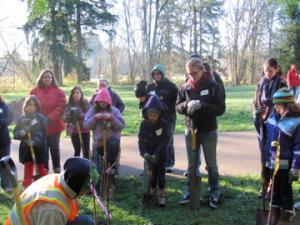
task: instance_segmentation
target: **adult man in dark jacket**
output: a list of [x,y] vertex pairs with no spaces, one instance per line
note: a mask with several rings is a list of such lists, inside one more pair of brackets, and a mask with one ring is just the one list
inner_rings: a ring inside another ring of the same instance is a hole
[[158,64],[153,67],[153,68],[151,72],[151,75],[154,80],[154,83],[149,87],[150,91],[154,91],[156,95],[158,95],[165,104],[167,107],[168,122],[170,126],[171,136],[170,143],[168,147],[168,153],[166,165],[166,172],[173,172],[173,167],[175,163],[174,144],[173,138],[175,129],[176,121],[176,113],[175,106],[177,97],[178,89],[176,85],[167,78],[164,70],[164,66],[162,64]]
[[107,88],[111,97],[112,101],[112,105],[118,109],[122,114],[125,108],[125,105],[118,94],[112,90],[112,89],[109,85],[107,80],[102,78],[98,80],[98,89],[95,94],[94,93],[90,100],[90,104],[93,106],[94,105],[94,101],[99,89],[106,88]]
[[[187,61],[186,66],[187,73],[189,74],[189,79],[182,87],[179,92],[176,104],[176,108],[179,113],[185,115],[185,124],[186,126],[185,139],[188,158],[188,171],[189,169],[188,184],[191,178],[191,174],[199,173],[200,159],[200,146],[202,146],[207,166],[210,192],[210,205],[213,209],[217,207],[221,193],[219,182],[219,176],[216,153],[217,137],[217,116],[222,115],[225,111],[225,104],[221,88],[214,80],[211,74],[205,71],[204,65],[200,59],[195,56]],[[195,133],[196,147],[194,151],[196,151],[195,163],[194,167],[195,171],[192,171],[192,133]],[[184,196],[180,203],[184,204],[189,202],[189,193],[187,190]]]

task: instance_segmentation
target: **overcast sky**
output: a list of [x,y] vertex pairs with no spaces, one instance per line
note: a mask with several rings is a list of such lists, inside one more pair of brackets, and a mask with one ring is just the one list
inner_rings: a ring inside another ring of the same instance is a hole
[[19,46],[18,51],[23,57],[27,57],[27,51],[28,45],[27,45],[24,32],[20,28],[26,20],[27,13],[26,8],[26,3],[20,0],[0,0],[0,56],[5,52],[7,48],[4,43],[3,39],[4,39],[10,51],[14,50],[14,46]]

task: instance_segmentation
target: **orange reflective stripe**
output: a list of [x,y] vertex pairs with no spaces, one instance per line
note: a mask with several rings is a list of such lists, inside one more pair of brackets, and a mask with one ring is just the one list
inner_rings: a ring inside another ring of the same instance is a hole
[[[74,220],[78,213],[78,204],[76,199],[72,199],[64,189],[59,182],[59,174],[53,174],[51,175],[47,175],[45,179],[41,178],[38,182],[35,187],[27,189],[23,192],[21,196],[21,200],[28,225],[32,225],[31,224],[29,217],[31,210],[35,204],[42,202],[47,202],[56,205],[63,210],[66,216],[70,222]],[[18,215],[16,211],[15,206],[11,209],[9,218],[7,220],[5,225],[15,225],[14,223],[18,224]]]

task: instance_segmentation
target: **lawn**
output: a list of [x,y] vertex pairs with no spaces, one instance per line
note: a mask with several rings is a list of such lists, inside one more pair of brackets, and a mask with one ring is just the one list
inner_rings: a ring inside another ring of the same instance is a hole
[[[252,104],[252,100],[254,93],[254,86],[242,86],[238,87],[227,87],[226,90],[227,97],[226,102],[226,111],[219,119],[219,131],[236,131],[253,130],[252,119],[252,114],[251,110]],[[141,120],[140,113],[138,107],[138,101],[135,97],[133,89],[133,86],[114,86],[113,89],[115,91],[120,95],[126,106],[124,113],[125,123],[126,121],[126,126],[122,133],[124,135],[134,135],[138,133],[139,125]],[[27,95],[28,91],[23,91],[19,92],[12,92],[2,93],[2,94],[8,102],[19,99]],[[89,82],[81,85],[84,95],[88,100],[95,91],[96,84]],[[184,123],[182,115],[177,115],[176,133],[184,133]],[[68,86],[63,88],[68,99],[69,94],[72,87]]]
[[[206,177],[203,178],[201,208],[197,211],[190,210],[188,206],[180,206],[178,203],[182,195],[182,190],[185,183],[182,177],[167,176],[167,203],[165,209],[159,208],[144,209],[141,202],[142,194],[142,183],[141,178],[136,177],[120,178],[118,179],[114,193],[112,203],[110,207],[113,217],[112,225],[254,225],[256,208],[259,207],[260,202],[257,197],[257,191],[259,188],[259,179],[255,176],[233,177],[227,176],[221,178],[221,183],[223,194],[222,200],[219,208],[214,210],[208,207],[208,186]],[[0,224],[4,222],[5,217],[7,216],[8,212],[14,201],[12,196],[0,191]],[[84,196],[80,198],[80,214],[93,214],[93,202],[91,196]],[[98,218],[103,218],[103,212],[97,209]],[[300,187],[299,182],[295,190]]]

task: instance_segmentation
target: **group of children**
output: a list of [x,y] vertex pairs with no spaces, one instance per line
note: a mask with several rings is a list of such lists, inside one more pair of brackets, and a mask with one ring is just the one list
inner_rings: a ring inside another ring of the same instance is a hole
[[[115,168],[114,162],[115,162],[119,153],[121,132],[125,125],[123,117],[119,110],[112,105],[112,100],[108,91],[106,88],[97,91],[97,95],[93,101],[93,106],[86,100],[80,87],[74,87],[71,91],[68,102],[65,107],[64,112],[63,119],[67,124],[67,134],[71,135],[71,140],[75,151],[73,156],[79,156],[82,148],[83,157],[91,159],[90,148],[90,130],[93,130],[93,155],[103,157],[103,136],[105,135],[108,151],[106,151],[107,155],[108,164]],[[49,154],[47,150],[47,119],[41,113],[41,107],[38,99],[35,95],[30,95],[25,98],[22,109],[22,114],[16,121],[16,125],[13,131],[14,139],[20,140],[19,151],[19,160],[24,166],[24,177],[22,183],[25,189],[36,179],[40,178],[48,173],[48,164]],[[0,138],[4,138],[6,145],[0,148],[1,151],[4,155],[0,157],[10,154],[10,139],[7,127],[13,121],[12,112],[8,113],[8,108],[1,97],[0,120],[0,127],[1,131],[5,128],[5,132],[1,132]],[[98,161],[93,161],[98,165]],[[1,183],[5,183],[4,178]]]

